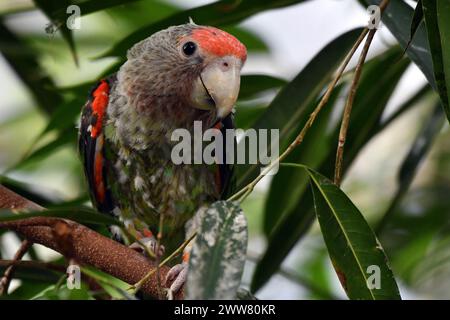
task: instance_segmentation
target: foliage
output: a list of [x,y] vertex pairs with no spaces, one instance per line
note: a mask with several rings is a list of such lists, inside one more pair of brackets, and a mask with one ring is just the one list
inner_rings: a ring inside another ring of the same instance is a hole
[[[187,294],[187,298],[221,298],[254,297],[277,273],[304,287],[310,297],[333,297],[340,292],[333,291],[329,275],[330,261],[349,299],[400,299],[398,283],[416,293],[425,292],[448,267],[448,176],[439,174],[448,171],[450,145],[444,141],[448,134],[441,130],[446,116],[450,121],[450,1],[419,0],[414,9],[405,1],[391,0],[382,18],[383,24],[395,37],[396,43],[369,58],[365,63],[356,93],[346,139],[343,170],[348,180],[352,179],[352,168],[363,153],[381,136],[397,139],[391,130],[395,123],[410,121],[412,112],[420,113],[419,121],[407,124],[413,135],[402,163],[391,175],[397,177],[395,191],[387,200],[377,196],[371,210],[362,210],[350,185],[338,186],[327,179],[333,176],[341,120],[342,98],[348,94],[354,69],[348,67],[302,142],[282,162],[279,172],[270,180],[264,193],[256,189],[242,202],[221,201],[214,204],[207,210],[193,247]],[[0,11],[0,52],[31,97],[29,110],[0,121],[1,132],[15,129],[25,141],[16,148],[14,141],[1,147],[14,154],[1,163],[2,173],[0,183],[49,209],[45,214],[79,221],[103,233],[114,221],[87,208],[88,198],[76,152],[76,124],[89,87],[99,78],[116,69],[125,58],[126,51],[132,44],[165,27],[186,22],[190,17],[198,24],[214,25],[234,34],[248,47],[250,60],[254,54],[268,55],[269,47],[257,33],[242,27],[239,23],[262,12],[302,4],[305,0],[237,1],[223,0],[184,10],[169,2],[145,0],[137,1],[111,0],[36,1],[33,5]],[[237,103],[236,122],[239,128],[280,129],[280,151],[285,150],[304,127],[363,28],[358,28],[343,33],[328,43],[290,80],[263,74],[246,74],[242,76],[240,97]],[[22,283],[10,293],[10,297],[20,299],[89,299],[109,297],[120,299],[131,299],[123,283],[92,268],[84,268],[83,273],[101,285],[94,292],[85,281],[77,293],[61,285],[62,273],[36,264],[18,268],[15,276]],[[23,12],[39,12],[44,14],[59,31],[50,37],[14,28],[7,22]],[[428,83],[391,112],[389,108],[401,80],[411,65],[418,66]],[[60,173],[65,173],[68,192],[64,195],[49,190],[44,183],[37,185],[30,184],[23,177],[49,173],[48,166]],[[79,4],[84,19],[96,20],[89,34],[68,29],[65,23],[69,4]],[[239,191],[259,175],[260,168],[257,164],[236,167]],[[312,253],[304,256],[291,273],[284,269],[288,254],[298,255],[297,246],[305,247],[309,240],[316,243]],[[268,245],[253,259],[246,254],[248,237],[263,237]],[[414,182],[423,161],[430,161],[430,149],[435,151],[434,169],[425,174],[426,184],[415,186]],[[381,289],[368,288],[368,266],[377,265],[381,271]],[[20,214],[0,211],[0,221],[44,214],[40,213]],[[241,279],[247,259],[257,265],[249,277]],[[76,64],[93,68],[89,75],[78,79]],[[6,241],[0,232],[0,259],[4,258]],[[382,2],[378,0],[354,0],[364,7]],[[49,66],[56,56],[62,61],[60,69]],[[43,259],[31,249],[30,256],[38,262]],[[109,31],[108,18],[113,17],[116,25]],[[440,294],[449,298],[450,292],[441,289]],[[60,257],[51,263],[62,265]]]

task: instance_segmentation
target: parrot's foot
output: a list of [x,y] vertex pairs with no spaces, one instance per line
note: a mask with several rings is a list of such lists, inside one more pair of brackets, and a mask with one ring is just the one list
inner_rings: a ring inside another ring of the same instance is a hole
[[173,281],[171,285],[167,290],[167,296],[168,300],[173,300],[174,294],[178,292],[182,287],[186,281],[187,277],[188,268],[188,264],[187,262],[183,262],[172,267],[167,274],[165,282]]
[[161,257],[164,255],[165,249],[163,245],[159,246],[158,252],[156,252],[157,250],[157,240],[152,236],[150,237],[139,238],[139,242],[135,242],[130,245],[129,247],[134,250],[139,252],[145,254],[149,251],[155,255],[153,256]]

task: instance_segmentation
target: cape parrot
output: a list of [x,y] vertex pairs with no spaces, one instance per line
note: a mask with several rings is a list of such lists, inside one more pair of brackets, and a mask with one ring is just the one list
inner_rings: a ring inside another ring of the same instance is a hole
[[[175,164],[171,159],[171,150],[177,142],[170,140],[173,130],[183,128],[192,133],[194,121],[201,121],[203,130],[213,128],[223,131],[233,127],[233,109],[240,89],[240,72],[246,60],[247,54],[245,46],[232,35],[213,27],[197,25],[192,22],[171,27],[156,33],[136,44],[128,50],[127,59],[116,73],[98,82],[92,90],[83,108],[79,130],[79,148],[93,204],[101,212],[113,215],[123,221],[128,231],[154,253],[157,247],[154,233],[162,235],[156,255],[162,256],[168,248],[172,249],[177,247],[196,230],[202,212],[207,205],[224,197],[230,190],[232,183],[232,167],[226,164]],[[186,278],[190,245],[184,251],[181,263],[172,267],[165,280],[173,281],[168,292],[170,296],[181,288]],[[113,232],[114,238],[127,240]],[[164,230],[158,230],[161,224]]]

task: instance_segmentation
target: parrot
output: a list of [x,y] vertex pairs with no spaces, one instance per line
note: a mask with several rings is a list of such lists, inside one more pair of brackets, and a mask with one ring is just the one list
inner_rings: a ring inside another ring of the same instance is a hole
[[[171,158],[171,151],[175,143],[171,137],[175,129],[184,129],[193,132],[194,122],[200,121],[203,128],[214,128],[222,133],[234,127],[234,109],[240,89],[241,70],[247,58],[247,49],[235,36],[215,27],[198,25],[191,21],[185,24],[170,27],[155,33],[135,44],[127,51],[126,60],[118,69],[116,73],[99,80],[90,91],[87,101],[82,108],[79,129],[78,147],[93,206],[101,213],[109,214],[123,222],[127,232],[140,241],[132,243],[114,227],[110,229],[114,240],[126,242],[134,249],[145,247],[159,257],[163,257],[167,249],[174,248],[193,235],[201,222],[202,213],[211,203],[226,198],[232,191],[235,179],[232,165],[226,162],[210,164],[174,163]],[[183,251],[182,258],[168,271],[165,282],[172,281],[167,293],[169,298],[183,286],[187,277],[191,243]]]

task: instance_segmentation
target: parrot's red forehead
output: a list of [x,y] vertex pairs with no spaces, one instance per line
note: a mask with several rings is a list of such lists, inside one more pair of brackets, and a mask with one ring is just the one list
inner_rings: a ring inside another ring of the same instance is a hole
[[192,30],[192,39],[196,40],[196,41],[203,50],[214,55],[219,56],[233,55],[239,58],[244,62],[246,60],[247,52],[246,47],[237,39],[233,36],[226,32],[216,28],[212,27],[205,27]]

